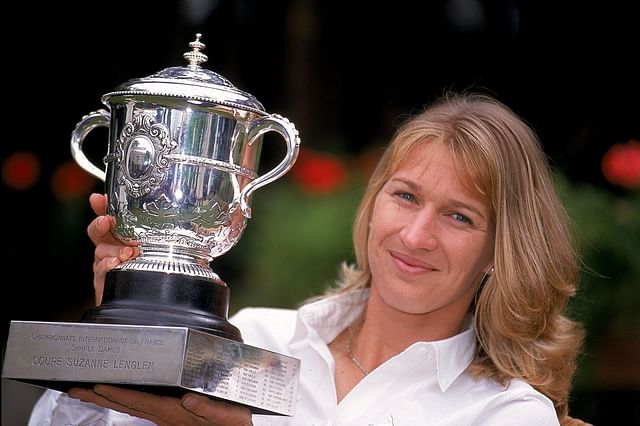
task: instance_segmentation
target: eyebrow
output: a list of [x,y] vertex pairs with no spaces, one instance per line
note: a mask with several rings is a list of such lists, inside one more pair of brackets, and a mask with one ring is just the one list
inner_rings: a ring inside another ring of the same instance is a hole
[[469,204],[459,200],[450,198],[446,201],[454,207],[468,210],[474,213],[484,220],[486,220],[485,216],[482,214],[480,210]]
[[[456,208],[460,208],[465,209],[474,213],[484,220],[487,220],[484,214],[477,208],[471,204],[455,198],[447,198],[446,202]],[[411,190],[415,192],[419,192],[419,187],[415,182],[401,178],[396,177],[389,180],[392,181],[398,181],[408,186]]]

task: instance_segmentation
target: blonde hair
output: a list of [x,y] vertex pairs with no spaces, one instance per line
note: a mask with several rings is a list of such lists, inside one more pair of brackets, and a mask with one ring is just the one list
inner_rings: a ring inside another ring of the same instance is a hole
[[378,164],[370,180],[356,215],[353,237],[356,265],[343,264],[342,273],[335,288],[328,291],[327,295],[370,286],[371,272],[366,254],[370,217],[377,194],[408,153],[419,144],[430,142],[442,144],[449,149],[467,182],[488,200],[495,228],[494,273],[486,277],[472,307],[478,344],[469,372],[475,377],[487,377],[504,384],[511,378],[523,379],[552,400],[563,425],[573,424],[576,420],[568,417],[568,396],[576,366],[576,358],[583,341],[583,328],[564,314],[568,301],[576,292],[579,262],[573,244],[566,214],[554,189],[551,172],[535,132],[507,106],[488,95],[476,93],[449,93],[434,104],[406,122],[399,128]]

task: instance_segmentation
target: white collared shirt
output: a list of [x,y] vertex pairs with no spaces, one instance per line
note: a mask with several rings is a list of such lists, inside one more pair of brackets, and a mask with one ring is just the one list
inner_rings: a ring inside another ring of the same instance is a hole
[[[485,378],[475,382],[466,371],[473,358],[475,347],[474,331],[470,326],[460,334],[440,341],[415,343],[368,374],[337,404],[334,378],[335,363],[327,345],[363,311],[362,294],[356,293],[318,301],[301,307],[298,311],[266,308],[246,308],[238,312],[231,320],[241,331],[245,343],[301,359],[300,379],[296,412],[294,417],[254,415],[254,426],[272,425],[283,426],[465,426],[513,426],[555,426],[559,424],[552,402],[525,382],[513,379],[505,388]],[[36,405],[29,426],[84,424],[100,420],[109,425],[146,426],[152,423],[72,400],[55,391],[47,391]]]

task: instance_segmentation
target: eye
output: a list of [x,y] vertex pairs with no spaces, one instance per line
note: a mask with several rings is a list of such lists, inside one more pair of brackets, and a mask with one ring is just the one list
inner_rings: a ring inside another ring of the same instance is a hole
[[406,192],[399,191],[395,193],[395,195],[403,200],[411,202],[415,202],[416,200],[415,196],[413,194]]
[[471,219],[464,215],[459,213],[452,213],[450,216],[455,220],[459,222],[467,224],[471,224],[473,223],[471,220]]

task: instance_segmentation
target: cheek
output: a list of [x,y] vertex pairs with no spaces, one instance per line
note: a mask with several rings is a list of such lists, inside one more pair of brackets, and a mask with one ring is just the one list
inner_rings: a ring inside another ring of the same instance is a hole
[[385,246],[389,244],[387,242],[394,232],[390,227],[391,223],[380,216],[373,215],[370,222],[367,244],[367,256],[369,260],[369,264],[370,268],[375,269],[382,259],[382,253]]
[[398,227],[397,225],[398,221],[390,220],[391,218],[387,215],[375,215],[374,213],[369,224],[369,234],[368,238],[369,254],[373,254],[378,249],[390,238],[391,238],[398,233]]
[[494,253],[494,248],[495,244],[493,235],[486,235],[479,244],[476,253],[478,260],[478,265],[481,269],[485,269],[488,265],[493,263]]
[[457,264],[457,269],[463,272],[470,277],[474,277],[486,270],[492,262],[493,256],[493,247],[490,242],[484,239],[480,241],[477,239],[472,239],[467,241],[463,240],[458,242],[448,253],[448,258],[453,262]]
[[391,203],[378,199],[375,203],[371,215],[369,225],[371,234],[372,232],[379,236],[389,234],[389,233],[398,231],[399,224],[406,220],[402,215],[401,211],[398,207]]

